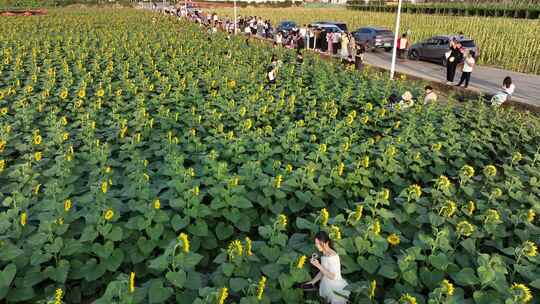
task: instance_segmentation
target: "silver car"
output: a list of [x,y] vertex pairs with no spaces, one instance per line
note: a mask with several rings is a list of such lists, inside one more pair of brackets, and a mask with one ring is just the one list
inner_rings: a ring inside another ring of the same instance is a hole
[[462,36],[442,35],[440,36],[436,36],[421,42],[413,44],[409,49],[408,54],[408,58],[412,60],[419,60],[421,59],[436,62],[445,65],[446,63],[446,53],[449,49],[450,41],[454,38],[461,43],[464,49],[475,51],[475,59],[478,59],[479,55],[479,51],[474,40]]
[[394,36],[393,32],[385,28],[375,27],[362,27],[353,32],[352,33],[355,39],[357,44],[366,44],[366,48],[370,50],[374,50],[378,48],[382,48],[389,52],[393,48],[394,40]]

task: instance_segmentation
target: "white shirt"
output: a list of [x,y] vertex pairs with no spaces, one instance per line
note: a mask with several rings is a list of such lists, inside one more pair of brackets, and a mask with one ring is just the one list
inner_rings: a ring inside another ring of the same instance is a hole
[[424,104],[426,104],[430,102],[436,102],[438,98],[438,96],[432,91],[427,94],[426,95],[424,99]]
[[330,272],[334,274],[335,278],[331,279],[323,275],[320,282],[319,291],[319,295],[330,303],[335,304],[347,304],[347,298],[350,294],[350,291],[344,289],[348,284],[346,280],[342,278],[341,271],[341,265],[339,256],[337,254],[332,256],[321,256],[321,265]]
[[333,33],[333,43],[338,43],[340,40],[340,33]]
[[301,28],[300,30],[300,34],[302,37],[306,36],[307,30],[306,28]]
[[251,30],[249,26],[247,27],[246,27],[244,31],[246,34],[250,34],[251,32]]
[[405,38],[400,38],[400,49],[406,49],[408,40]]
[[475,64],[475,60],[472,56],[464,61],[463,72],[472,72]]
[[515,89],[515,85],[512,83],[508,88],[504,86],[503,87],[503,92],[504,92],[509,95],[512,95],[514,93]]
[[270,81],[273,81],[275,78],[275,73],[274,71],[276,70],[272,69],[269,73],[268,71],[268,77]]

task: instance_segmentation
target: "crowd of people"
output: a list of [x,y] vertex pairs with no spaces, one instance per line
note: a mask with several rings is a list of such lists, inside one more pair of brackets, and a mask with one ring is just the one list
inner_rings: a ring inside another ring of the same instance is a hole
[[344,63],[354,65],[357,69],[361,69],[367,47],[367,45],[356,42],[354,37],[351,33],[327,31],[324,27],[316,27],[305,24],[301,27],[294,27],[287,30],[279,30],[275,28],[269,20],[258,16],[238,16],[236,24],[232,18],[226,17],[221,18],[215,13],[186,8],[185,6],[164,9],[164,13],[177,16],[179,18],[186,18],[205,27],[211,32],[221,31],[226,32],[230,35],[235,34],[239,34],[272,40],[274,47],[282,47],[300,50],[303,49],[309,49],[323,53],[332,56],[340,57]]
[[[229,17],[220,18],[216,13],[203,11],[184,6],[164,8],[163,13],[175,16],[179,18],[185,18],[202,26],[212,33],[219,31],[225,32],[229,35],[242,34],[246,36],[246,43],[249,44],[249,37],[272,40],[274,47],[283,47],[297,50],[297,62],[303,61],[302,49],[310,49],[331,56],[340,58],[342,62],[359,70],[362,68],[366,51],[368,47],[365,43],[358,43],[351,33],[329,30],[324,27],[320,27],[308,25],[281,30],[276,29],[269,20],[259,16],[238,16],[237,21]],[[467,88],[476,65],[476,57],[474,51],[464,48],[457,38],[452,38],[449,49],[446,53],[446,85],[453,85],[458,67],[461,67],[461,78],[455,86]],[[489,101],[494,105],[500,105],[509,100],[516,89],[510,77],[506,77],[500,90]],[[397,54],[399,59],[404,59],[410,46],[409,35],[405,32],[397,42]],[[270,84],[275,82],[280,65],[273,60],[267,69],[267,79]],[[437,101],[437,96],[432,87],[427,85],[424,103]],[[406,108],[412,104],[408,98],[395,99],[390,102]],[[403,97],[409,97],[405,93]]]

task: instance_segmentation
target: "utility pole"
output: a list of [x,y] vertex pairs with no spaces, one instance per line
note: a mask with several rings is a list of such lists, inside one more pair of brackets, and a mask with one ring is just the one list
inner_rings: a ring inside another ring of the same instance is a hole
[[399,0],[398,5],[396,21],[395,30],[394,43],[393,48],[392,61],[390,75],[390,79],[394,78],[396,62],[397,52],[397,45],[399,34],[400,26],[401,8],[402,4],[402,0]]

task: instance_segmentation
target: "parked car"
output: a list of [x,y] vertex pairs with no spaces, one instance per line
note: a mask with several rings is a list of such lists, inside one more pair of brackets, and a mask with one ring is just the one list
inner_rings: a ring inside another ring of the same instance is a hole
[[394,43],[394,35],[392,31],[388,29],[379,27],[363,27],[352,32],[357,44],[367,44],[366,49],[370,50],[374,50],[380,48],[390,51],[393,47]]
[[319,21],[321,22],[316,22],[313,24],[323,24],[334,25],[341,29],[344,32],[348,32],[347,24],[345,23],[340,22],[326,21]]
[[327,32],[331,32],[334,33],[338,32],[340,33],[344,33],[344,31],[342,29],[337,26],[332,24],[318,23],[313,23],[309,25],[309,27],[323,29]]
[[291,21],[281,21],[277,26],[275,30],[275,34],[276,33],[281,31],[285,37],[292,31],[297,28],[297,24],[295,22]]
[[475,59],[478,59],[479,55],[479,50],[474,40],[464,37],[448,35],[442,35],[440,36],[435,36],[424,41],[413,44],[410,48],[408,54],[408,58],[412,60],[419,60],[421,59],[436,62],[445,65],[446,63],[446,58],[445,54],[449,49],[450,41],[455,38],[459,41],[466,50],[471,50],[475,52]]

